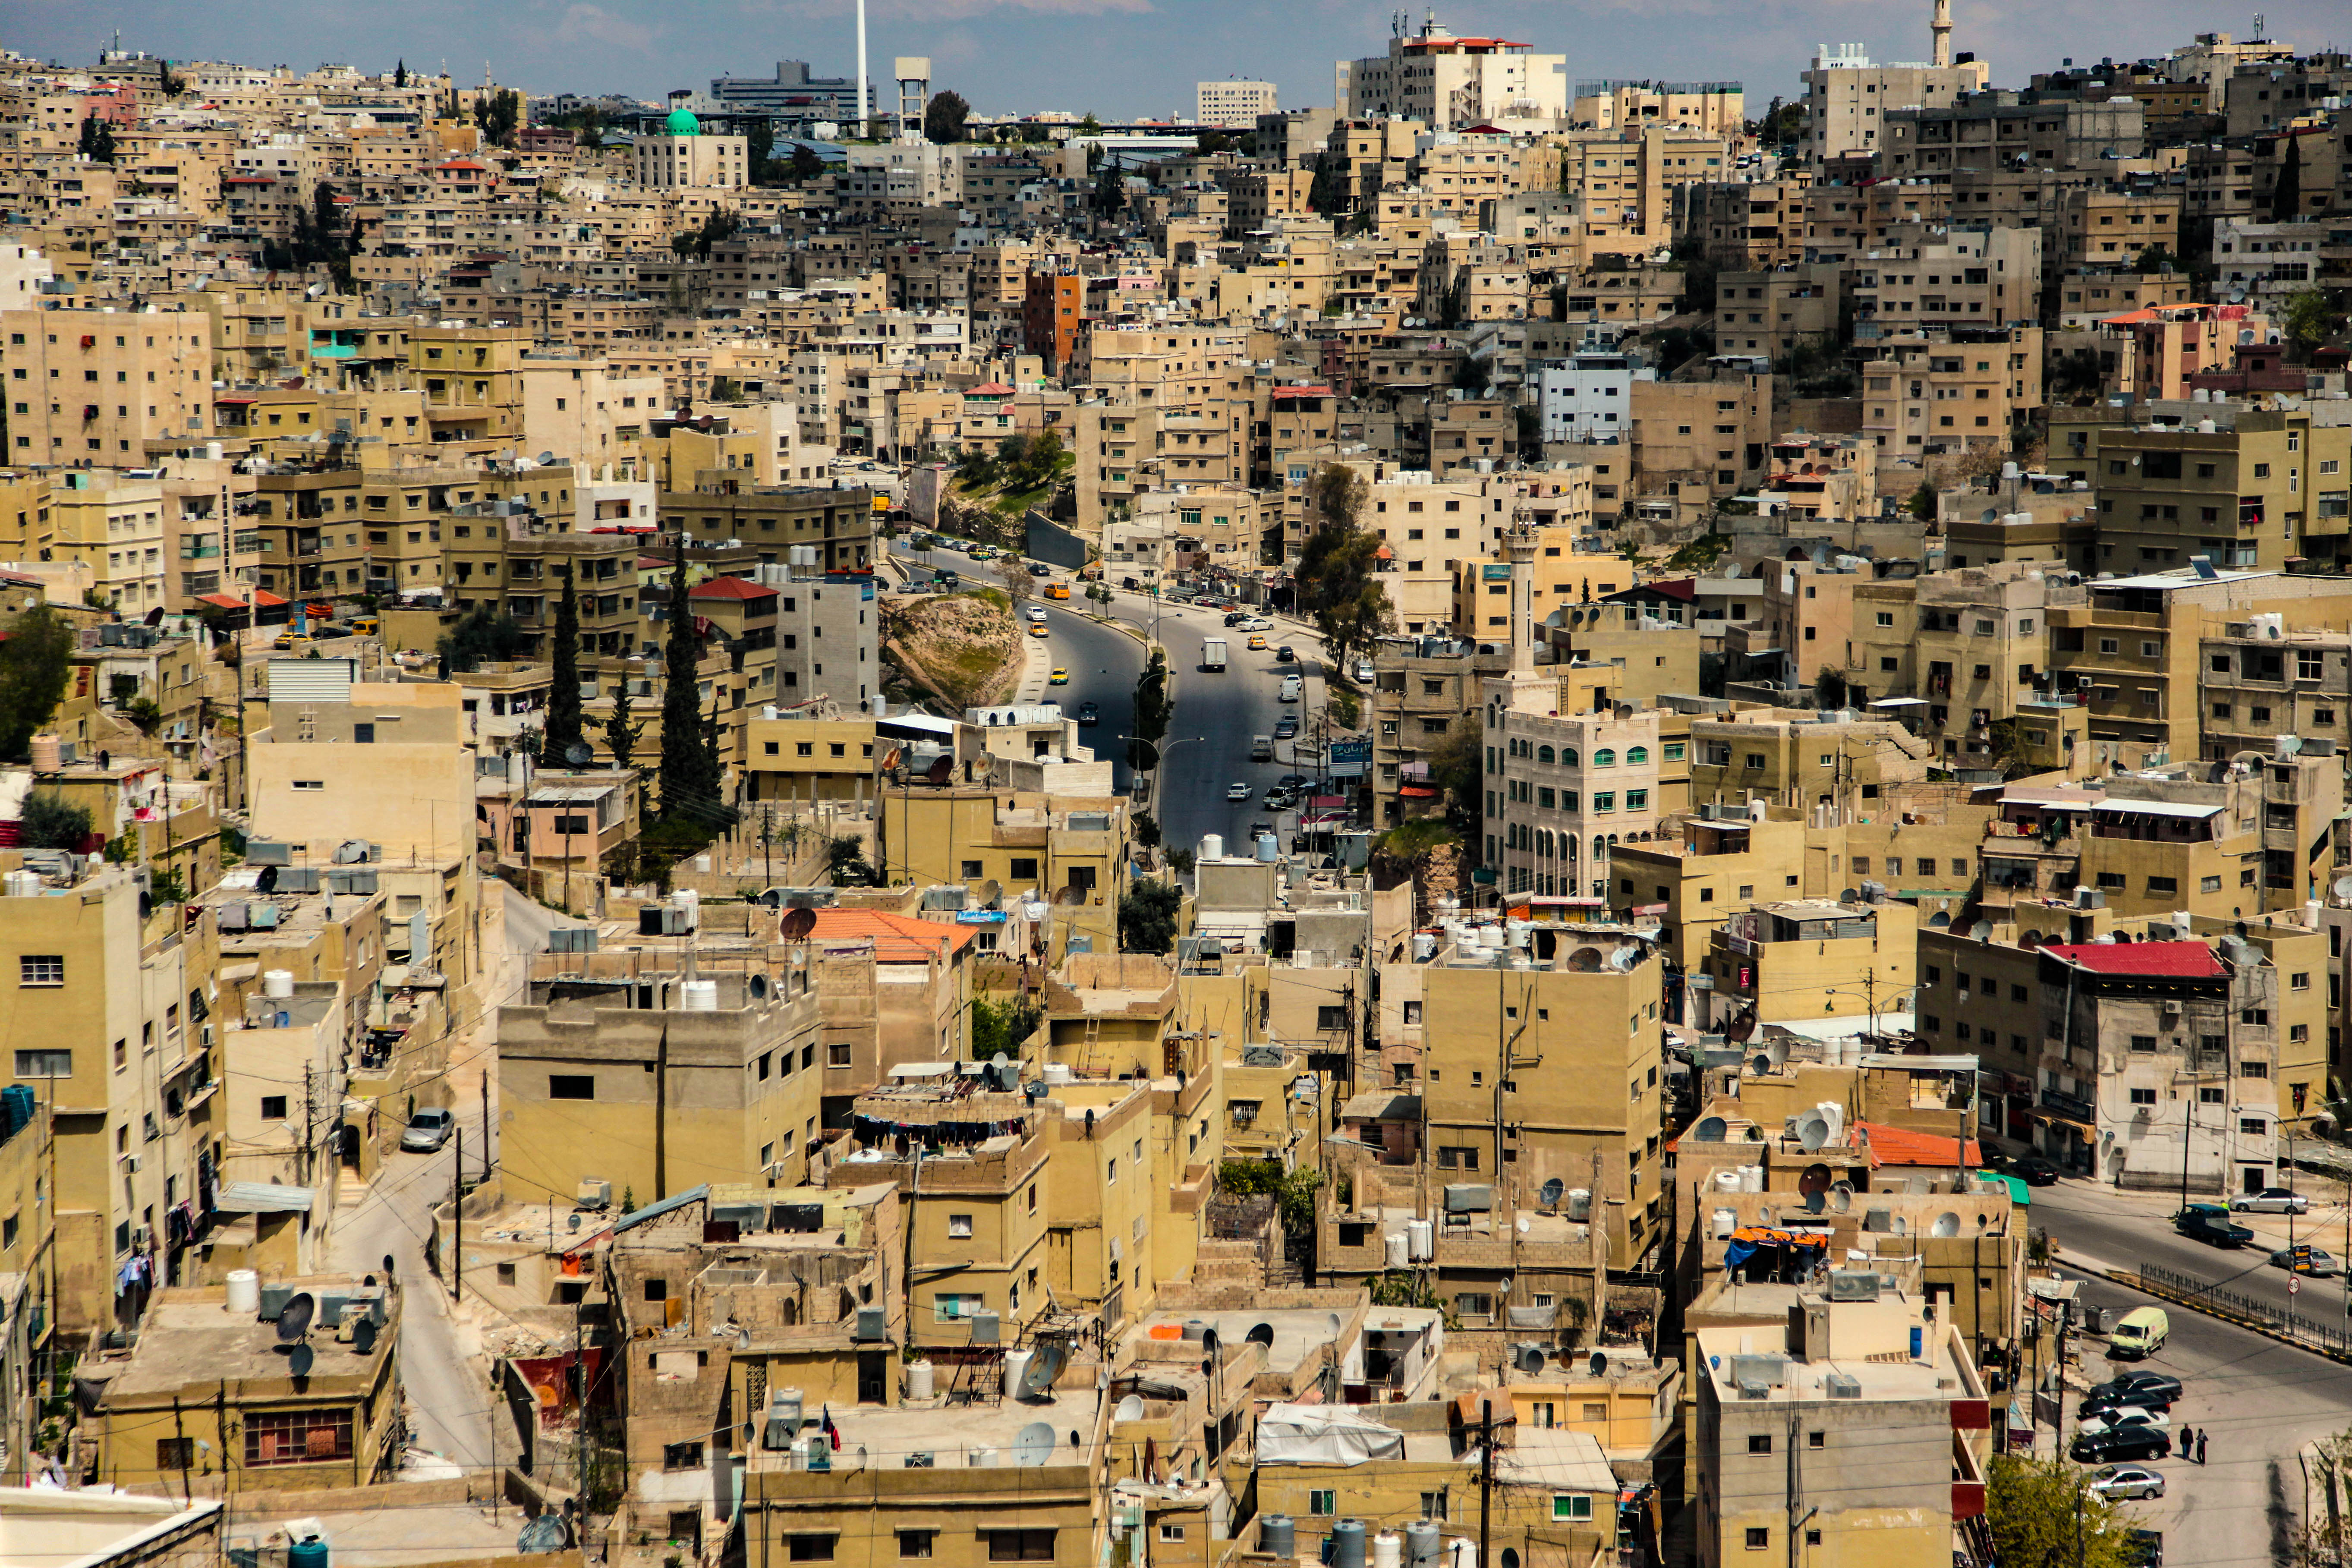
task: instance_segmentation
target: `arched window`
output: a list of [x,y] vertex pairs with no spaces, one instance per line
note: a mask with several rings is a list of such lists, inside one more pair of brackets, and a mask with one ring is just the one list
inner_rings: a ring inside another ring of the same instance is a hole
[[1591,857],[1596,861],[1607,858],[1607,840],[1604,837],[1597,835],[1592,838],[1591,850]]
[[1574,767],[1580,765],[1580,755],[1573,748],[1562,748],[1559,755],[1561,765]]
[[1645,765],[1649,759],[1647,747],[1636,746],[1628,750],[1625,760],[1629,766]]
[[1538,750],[1537,759],[1539,763],[1548,764],[1555,763],[1555,756],[1554,748],[1549,745],[1543,745]]
[[1615,752],[1609,749],[1603,749],[1596,752],[1592,765],[1597,768],[1615,766],[1616,759]]

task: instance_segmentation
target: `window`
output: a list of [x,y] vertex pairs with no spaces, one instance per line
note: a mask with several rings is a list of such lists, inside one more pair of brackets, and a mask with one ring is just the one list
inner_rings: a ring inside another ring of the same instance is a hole
[[1328,1517],[1336,1513],[1336,1492],[1332,1489],[1311,1489],[1309,1493],[1309,1512],[1312,1517]]
[[260,1102],[260,1116],[268,1121],[282,1121],[287,1119],[289,1099],[283,1095],[261,1096]]
[[[990,1530],[988,1558],[990,1562],[1051,1562],[1054,1558],[1055,1531],[1051,1529]],[[1328,1493],[1318,1494],[1328,1498]]]
[[900,1529],[896,1531],[898,1548],[898,1556],[902,1559],[922,1558],[927,1559],[933,1555],[933,1543],[937,1531],[929,1529]]
[[1591,1500],[1589,1495],[1554,1494],[1552,1500],[1552,1519],[1556,1521],[1589,1521],[1591,1517]]
[[[834,1559],[836,1536],[833,1533],[794,1534],[787,1537],[789,1544],[789,1560],[794,1562],[829,1562]],[[699,1444],[672,1446],[677,1447],[690,1447],[697,1450],[698,1462]],[[666,1448],[666,1460],[669,1450]]]
[[934,1321],[950,1322],[973,1317],[985,1308],[984,1297],[977,1293],[958,1294],[942,1292],[934,1298]]
[[970,1238],[973,1233],[972,1216],[969,1214],[951,1214],[948,1216],[948,1234],[950,1238],[957,1239]]
[[1164,1523],[1158,1526],[1158,1539],[1162,1542],[1181,1542],[1185,1538],[1185,1527],[1180,1524],[1170,1524]]
[[44,954],[28,954],[20,956],[20,986],[61,986],[64,983],[64,960],[62,955]]
[[1038,877],[1038,860],[1034,858],[1013,858],[1009,864],[1008,874],[1011,880],[1034,882]]
[[247,1413],[244,1426],[245,1463],[248,1466],[293,1464],[346,1459],[352,1458],[352,1413],[347,1408],[340,1410]]
[[158,1470],[188,1469],[194,1465],[194,1439],[186,1437],[159,1438],[156,1444],[156,1467]]
[[2153,1052],[2157,1047],[2157,1040],[2155,1036],[2135,1034],[2129,1037],[2129,1048],[2135,1052]]
[[1746,1530],[1746,1544],[1748,1551],[1764,1551],[1769,1547],[1769,1530],[1764,1527],[1750,1527]]
[[1748,1451],[1751,1454],[1769,1454],[1773,1449],[1772,1436],[1769,1434],[1750,1434],[1748,1438]]
[[2268,1131],[2267,1123],[2260,1117],[2241,1118],[2239,1121],[2239,1129],[2242,1135],[2254,1137],[2262,1137],[2266,1135]]
[[1493,1316],[1493,1298],[1489,1292],[1460,1292],[1454,1297],[1454,1307],[1458,1316],[1465,1318]]
[[1344,1005],[1318,1005],[1318,1030],[1327,1031],[1346,1028],[1348,1022],[1348,1009]]
[[2135,1106],[2153,1106],[2157,1100],[2156,1090],[2152,1088],[2134,1088],[2129,1090],[2129,1103]]
[[594,1079],[593,1075],[551,1075],[549,1080],[549,1099],[554,1100],[594,1100]]
[[1826,1445],[1826,1433],[1822,1431],[1812,1431],[1808,1434],[1808,1448],[1818,1450],[1824,1449]]
[[15,1052],[15,1076],[19,1079],[42,1079],[70,1078],[73,1073],[70,1050],[37,1049],[19,1049]]

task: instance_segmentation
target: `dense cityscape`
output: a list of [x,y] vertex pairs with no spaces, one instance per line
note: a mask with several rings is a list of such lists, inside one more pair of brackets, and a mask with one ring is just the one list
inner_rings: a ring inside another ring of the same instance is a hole
[[2344,1064],[2352,902],[2352,54],[2214,30],[2137,59],[2045,58],[2029,28],[1974,38],[1946,0],[1911,0],[1917,60],[1792,43],[1789,87],[1572,75],[1603,54],[1402,12],[1297,108],[1262,58],[1159,119],[982,109],[933,59],[873,50],[856,21],[661,100],[391,61],[302,68],[162,57],[119,34],[82,62],[0,55],[0,984],[13,973],[0,1131],[0,1563],[71,1568],[482,1568],[522,1558],[644,1568],[2118,1568],[2342,1564],[2352,1500],[2352,1072]]

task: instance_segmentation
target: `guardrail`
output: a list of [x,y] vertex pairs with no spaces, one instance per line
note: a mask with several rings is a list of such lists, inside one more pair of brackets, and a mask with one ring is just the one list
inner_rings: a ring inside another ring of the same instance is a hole
[[2170,1297],[2187,1305],[2320,1349],[2340,1358],[2352,1359],[2352,1328],[2344,1318],[2333,1321],[2280,1308],[2237,1290],[2158,1266],[2144,1265],[2136,1272],[2142,1288],[2155,1294]]

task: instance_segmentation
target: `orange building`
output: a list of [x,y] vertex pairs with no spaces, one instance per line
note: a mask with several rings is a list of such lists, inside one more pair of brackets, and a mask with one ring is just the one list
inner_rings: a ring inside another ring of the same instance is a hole
[[1024,319],[1025,352],[1045,357],[1049,372],[1058,374],[1075,353],[1084,331],[1085,279],[1077,274],[1032,271],[1027,274]]

